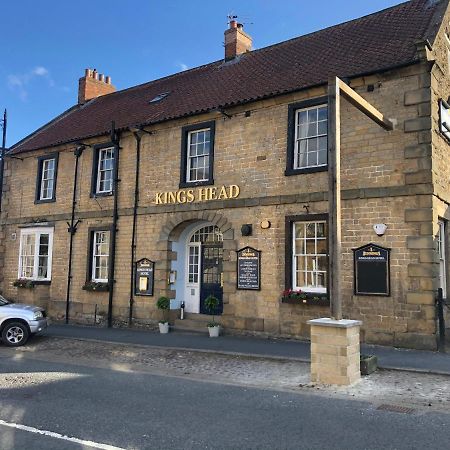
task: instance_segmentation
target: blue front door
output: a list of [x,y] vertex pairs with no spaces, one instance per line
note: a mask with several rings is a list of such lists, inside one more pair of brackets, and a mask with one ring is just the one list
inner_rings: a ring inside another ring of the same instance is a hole
[[[201,275],[200,298],[200,313],[205,314],[221,315],[223,311],[223,247],[222,243],[215,243],[213,244],[202,244],[201,250],[202,254],[201,263]],[[205,308],[204,301],[210,295],[212,295],[219,299],[219,306],[213,313]]]

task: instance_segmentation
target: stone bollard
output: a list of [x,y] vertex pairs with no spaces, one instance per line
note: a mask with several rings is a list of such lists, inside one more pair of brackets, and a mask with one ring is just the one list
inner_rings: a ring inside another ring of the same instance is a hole
[[345,385],[350,385],[360,380],[361,375],[360,370],[360,331],[361,321],[353,320],[336,320],[328,318],[321,318],[308,321],[307,323],[311,326],[311,381],[324,384]]

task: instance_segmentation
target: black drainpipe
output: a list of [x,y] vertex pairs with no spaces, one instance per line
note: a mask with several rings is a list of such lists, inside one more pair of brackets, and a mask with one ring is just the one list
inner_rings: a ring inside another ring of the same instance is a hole
[[6,150],[6,143],[7,121],[7,110],[5,109],[4,111],[2,123],[2,139],[0,167],[0,210],[1,212],[2,204],[3,189],[4,169],[4,161]]
[[137,219],[137,211],[139,199],[139,180],[140,158],[141,143],[142,135],[137,132],[133,132],[136,142],[136,159],[135,184],[133,214],[132,232],[131,247],[130,288],[129,311],[129,326],[132,326],[133,309],[134,299],[134,288],[135,266],[136,237]]
[[67,279],[66,302],[66,308],[65,323],[68,324],[69,322],[70,298],[70,291],[72,276],[72,268],[73,246],[73,242],[74,236],[77,230],[77,227],[80,221],[78,219],[75,223],[76,196],[77,187],[78,171],[79,159],[85,147],[83,146],[79,146],[75,149],[74,154],[76,158],[75,163],[74,175],[73,188],[72,209],[71,214],[71,221],[67,223],[68,225],[68,231],[70,234],[69,255],[68,272]]
[[112,311],[113,303],[115,267],[116,237],[117,232],[118,210],[118,185],[120,181],[118,176],[119,172],[119,168],[120,138],[116,131],[114,122],[112,122],[111,131],[111,140],[114,145],[114,171],[113,192],[114,196],[113,211],[113,219],[111,233],[111,251],[108,275],[109,298],[108,301],[108,327],[112,328]]

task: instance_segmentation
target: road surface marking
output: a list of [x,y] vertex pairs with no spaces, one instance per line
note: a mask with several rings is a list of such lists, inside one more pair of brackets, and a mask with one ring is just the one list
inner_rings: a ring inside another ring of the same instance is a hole
[[32,433],[39,434],[75,443],[87,446],[98,449],[105,450],[125,450],[125,449],[106,444],[99,443],[62,435],[58,433],[39,429],[25,425],[7,422],[0,419],[0,425],[7,427],[14,428]]

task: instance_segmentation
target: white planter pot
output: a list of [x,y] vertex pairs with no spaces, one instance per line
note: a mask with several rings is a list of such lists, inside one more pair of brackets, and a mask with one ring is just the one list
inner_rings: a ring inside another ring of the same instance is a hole
[[169,323],[167,322],[163,323],[159,323],[159,330],[161,334],[165,334],[169,333]]
[[218,325],[213,327],[208,327],[209,335],[211,337],[218,337],[220,333],[220,326]]

